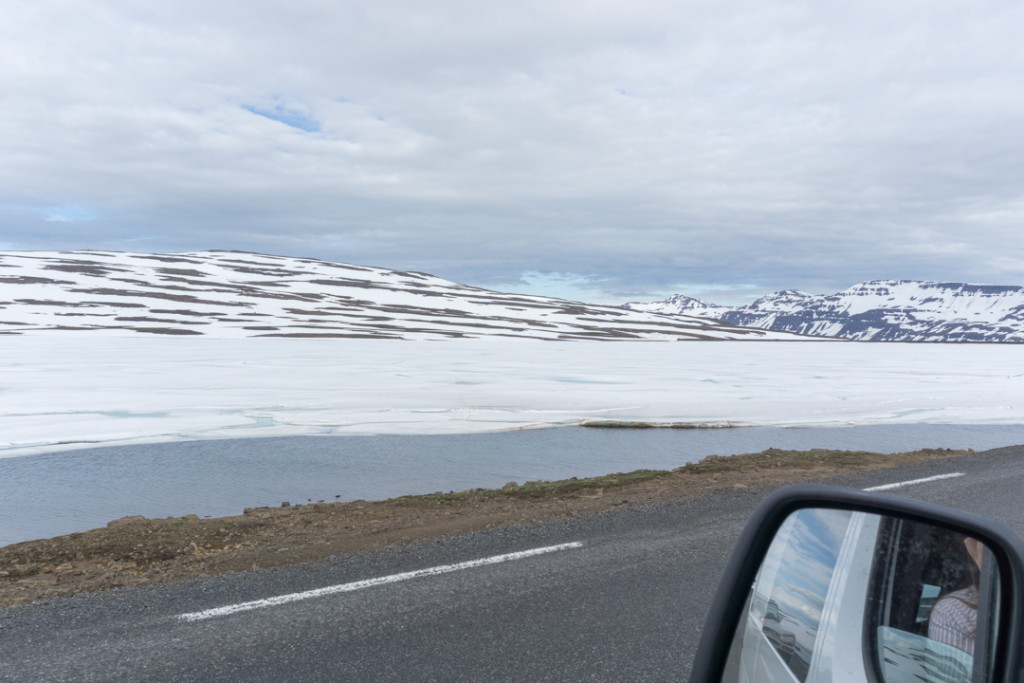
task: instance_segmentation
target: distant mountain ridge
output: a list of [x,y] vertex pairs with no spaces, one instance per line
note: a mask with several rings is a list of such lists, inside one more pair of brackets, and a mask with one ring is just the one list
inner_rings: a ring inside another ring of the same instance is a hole
[[429,339],[495,337],[553,340],[690,340],[801,339],[785,333],[741,328],[707,318],[661,315],[536,296],[501,293],[458,284],[427,274],[327,262],[320,260],[223,251],[153,254],[95,251],[65,252],[0,252],[0,335],[80,333],[94,335],[180,335],[222,337],[326,337],[392,339]]
[[673,315],[690,315],[717,319],[731,310],[729,307],[706,303],[699,299],[681,294],[676,294],[664,300],[650,303],[632,302],[623,305],[623,307],[632,310]]
[[1024,342],[1024,287],[901,280],[877,280],[860,283],[835,294],[816,295],[796,290],[784,290],[765,296],[746,306],[732,308],[717,306],[679,295],[663,301],[646,304],[625,304],[628,309],[674,314],[678,311],[693,315],[705,314],[730,324],[809,335],[871,341],[962,342]]

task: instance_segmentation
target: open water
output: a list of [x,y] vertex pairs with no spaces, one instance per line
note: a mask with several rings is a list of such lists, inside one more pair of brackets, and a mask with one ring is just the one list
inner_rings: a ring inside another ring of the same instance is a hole
[[760,451],[770,447],[789,449],[823,448],[893,452],[929,447],[987,449],[1024,443],[1024,425],[926,425],[922,424],[798,429],[758,427],[704,430],[556,428],[477,434],[413,436],[319,436],[195,441],[96,448],[0,459],[0,545],[94,528],[125,515],[163,517],[195,513],[205,517],[241,514],[245,507],[356,499],[375,500],[401,495],[501,486],[508,482],[589,476],[647,468],[668,470],[713,454],[724,455]]

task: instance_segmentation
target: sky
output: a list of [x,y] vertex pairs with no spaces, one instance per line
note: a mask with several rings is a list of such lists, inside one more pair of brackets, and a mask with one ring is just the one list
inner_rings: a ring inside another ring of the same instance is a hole
[[740,304],[781,288],[829,294],[864,280],[889,278],[1024,285],[1024,4],[999,0],[864,2],[745,0],[538,2],[335,0],[176,2],[39,0],[0,6],[0,250],[98,249],[153,252],[236,249],[432,273],[465,284],[603,303],[656,300],[678,292],[721,304]]

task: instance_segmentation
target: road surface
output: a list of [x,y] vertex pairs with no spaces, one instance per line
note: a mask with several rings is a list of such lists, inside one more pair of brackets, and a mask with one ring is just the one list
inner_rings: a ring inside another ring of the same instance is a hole
[[[337,558],[310,565],[197,579],[193,581],[89,595],[0,610],[0,681],[407,681],[567,681],[656,681],[685,679],[720,571],[745,520],[768,490],[747,490],[708,497],[621,510],[582,518],[494,531]],[[1024,486],[1024,446],[942,461],[828,480],[829,484],[865,488],[947,474],[959,475],[892,489],[890,493],[941,503],[996,518],[1024,537],[1024,508],[1018,502]]]

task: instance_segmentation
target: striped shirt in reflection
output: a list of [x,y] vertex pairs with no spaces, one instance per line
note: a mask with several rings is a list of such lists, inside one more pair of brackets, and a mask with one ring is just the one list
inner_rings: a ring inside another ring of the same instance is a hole
[[930,639],[950,645],[973,655],[977,617],[978,593],[977,586],[972,586],[952,592],[937,601],[932,610],[929,620],[928,635]]

